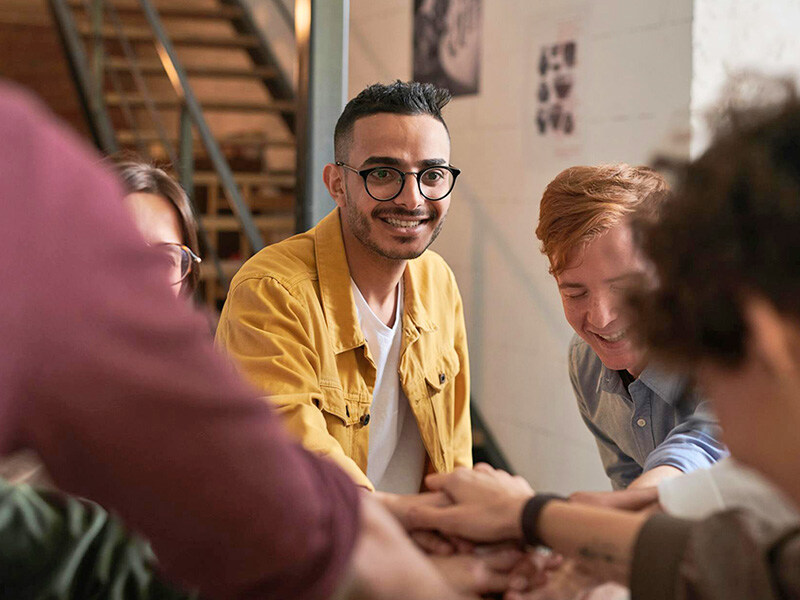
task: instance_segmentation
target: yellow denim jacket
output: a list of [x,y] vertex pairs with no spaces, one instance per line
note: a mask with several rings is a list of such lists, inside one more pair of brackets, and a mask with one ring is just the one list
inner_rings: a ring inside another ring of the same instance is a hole
[[[246,263],[232,281],[216,335],[217,344],[228,352],[251,382],[268,395],[291,430],[307,448],[332,458],[361,486],[374,489],[366,474],[369,442],[369,417],[376,372],[357,318],[341,231],[339,212],[337,208],[309,231],[263,249]],[[428,471],[447,472],[458,466],[472,466],[468,357],[462,302],[452,272],[441,257],[428,250],[420,257],[408,262],[404,275],[404,305],[399,379],[416,418],[428,458]]]

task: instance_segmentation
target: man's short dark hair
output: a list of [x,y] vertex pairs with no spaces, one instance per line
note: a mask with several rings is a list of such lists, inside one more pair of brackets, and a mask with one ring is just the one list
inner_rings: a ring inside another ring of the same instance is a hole
[[737,110],[728,116],[726,128],[702,157],[684,168],[674,198],[664,206],[659,221],[644,226],[640,233],[643,249],[655,267],[659,284],[657,290],[634,299],[637,322],[647,347],[666,358],[689,366],[705,358],[734,367],[740,364],[745,355],[748,332],[742,309],[742,297],[750,292],[763,296],[785,315],[800,319],[800,104],[793,90],[788,101],[776,108]]
[[446,124],[441,114],[442,108],[452,99],[449,90],[427,83],[396,81],[390,84],[372,84],[348,102],[338,120],[335,128],[334,141],[336,160],[346,161],[351,143],[354,124],[358,119],[375,114],[386,113],[405,115],[429,115],[442,123],[447,131]]

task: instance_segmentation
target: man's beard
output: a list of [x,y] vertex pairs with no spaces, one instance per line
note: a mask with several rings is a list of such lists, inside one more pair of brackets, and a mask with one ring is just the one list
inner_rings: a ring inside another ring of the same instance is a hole
[[[383,248],[371,238],[372,227],[368,216],[357,211],[348,191],[344,190],[347,201],[343,211],[349,227],[353,234],[363,245],[382,257],[392,260],[409,260],[419,257],[435,240],[438,236],[446,219],[446,213],[442,215],[432,233],[430,239],[421,250],[411,249],[394,251]],[[430,216],[422,211],[408,211],[400,209],[388,211],[381,211],[377,214],[384,217],[388,216],[420,218],[424,219]],[[417,239],[399,239],[398,243],[414,243]],[[371,216],[376,217],[374,210]]]

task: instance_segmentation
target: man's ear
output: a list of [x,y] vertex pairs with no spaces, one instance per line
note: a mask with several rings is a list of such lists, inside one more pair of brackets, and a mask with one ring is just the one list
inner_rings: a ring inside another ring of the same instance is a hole
[[749,295],[743,301],[744,318],[748,327],[748,339],[749,349],[754,355],[759,357],[777,377],[795,376],[800,364],[800,324],[790,317],[782,315],[773,304],[761,296]]
[[331,197],[340,208],[344,207],[346,203],[346,195],[344,177],[344,170],[333,163],[327,163],[323,170],[323,179],[326,187]]

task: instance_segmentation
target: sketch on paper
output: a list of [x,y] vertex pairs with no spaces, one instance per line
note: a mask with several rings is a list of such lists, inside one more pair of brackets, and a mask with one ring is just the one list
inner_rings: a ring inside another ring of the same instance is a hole
[[540,78],[537,94],[538,109],[536,115],[536,125],[540,135],[556,132],[569,136],[575,131],[575,118],[573,107],[575,80],[575,68],[577,61],[577,41],[571,40],[541,47],[538,65]]

